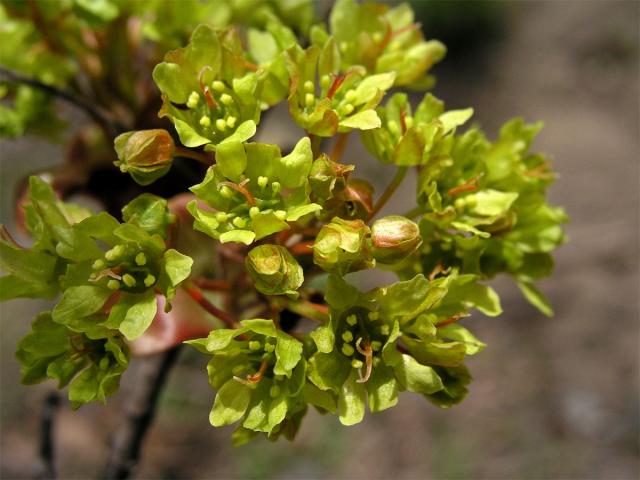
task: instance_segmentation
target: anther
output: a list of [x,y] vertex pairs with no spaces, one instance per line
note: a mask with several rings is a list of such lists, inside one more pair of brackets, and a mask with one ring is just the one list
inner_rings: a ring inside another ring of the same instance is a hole
[[147,259],[145,254],[142,252],[141,252],[137,254],[135,258],[135,263],[139,266],[143,266],[147,263]]
[[125,285],[130,288],[135,286],[136,285],[136,281],[134,277],[133,276],[129,274],[125,274],[124,276],[123,274],[122,280]]

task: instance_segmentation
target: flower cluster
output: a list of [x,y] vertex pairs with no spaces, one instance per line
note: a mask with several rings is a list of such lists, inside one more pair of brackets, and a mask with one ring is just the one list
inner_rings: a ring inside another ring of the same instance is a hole
[[[427,71],[445,54],[439,41],[425,41],[409,7],[337,0],[326,25],[314,17],[310,1],[229,2],[212,8],[201,2],[172,3],[164,14],[155,3],[97,2],[76,2],[97,25],[110,25],[111,19],[149,9],[139,22],[141,33],[168,51],[151,76],[161,93],[160,124],[144,122],[145,115],[130,115],[140,123],[114,133],[104,124],[101,129],[115,148],[109,160],[141,186],[171,182],[180,166],[190,175],[176,197],[168,200],[145,192],[123,207],[120,218],[61,201],[43,179],[32,176],[24,206],[24,223],[34,242],[24,249],[1,229],[0,300],[25,297],[59,298],[51,311],[41,314],[17,348],[25,384],[51,379],[66,387],[74,407],[113,394],[128,363],[131,343],[177,319],[157,311],[160,304],[168,313],[172,303],[217,318],[213,331],[195,315],[179,319],[181,326],[171,325],[163,349],[185,341],[210,358],[207,371],[215,396],[209,419],[214,426],[239,424],[232,440],[239,445],[259,434],[293,439],[309,406],[336,415],[345,426],[363,421],[367,407],[373,413],[395,406],[400,392],[410,391],[443,408],[463,400],[471,378],[464,362],[486,346],[467,329],[467,318],[477,311],[490,317],[501,314],[500,300],[487,281],[504,272],[512,277],[532,304],[549,316],[552,308],[533,282],[552,273],[552,251],[564,242],[564,211],[547,203],[546,191],[555,178],[545,155],[530,152],[539,124],[529,125],[518,119],[506,123],[496,141],[489,141],[477,126],[466,128],[473,109],[446,110],[443,103],[427,92],[415,106],[406,92],[388,93],[394,87],[428,88],[433,82]],[[380,193],[343,158],[346,142],[358,136],[371,156],[398,172]],[[279,103],[287,107],[298,136],[292,144],[276,145],[256,129]],[[404,214],[378,215],[411,168],[417,176],[414,208]],[[375,268],[391,271],[398,281],[362,292],[354,271],[375,275]],[[69,72],[51,70],[51,83],[65,82]],[[20,36],[9,46],[11,51],[28,41]],[[9,23],[18,33],[27,27],[17,21]],[[155,89],[146,88],[121,87],[128,93]],[[184,166],[180,162],[194,159],[202,163]],[[230,26],[242,17],[243,29]]]

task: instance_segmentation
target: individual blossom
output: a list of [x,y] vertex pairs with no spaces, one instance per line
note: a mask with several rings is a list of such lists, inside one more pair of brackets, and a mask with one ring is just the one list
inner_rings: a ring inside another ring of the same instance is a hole
[[265,244],[253,248],[248,254],[245,261],[246,268],[254,282],[256,289],[262,293],[269,295],[281,295],[298,296],[297,290],[302,284],[304,280],[303,269],[285,246]]
[[[425,41],[419,24],[415,23],[414,14],[410,6],[404,3],[393,8],[383,4],[368,2],[360,3],[354,0],[338,0],[332,9],[329,20],[330,34],[334,37],[342,58],[343,65],[362,65],[371,73],[395,72],[394,86],[411,86],[415,88],[430,88],[433,84],[433,78],[427,75],[430,68],[444,57],[446,49],[442,43],[436,40]],[[321,39],[327,34],[321,31],[312,32],[312,38]]]
[[400,337],[400,321],[380,314],[374,292],[365,295],[336,276],[330,276],[326,297],[330,307],[330,320],[328,324],[320,327],[310,334],[318,349],[309,360],[308,379],[322,391],[332,392],[337,398],[338,414],[341,422],[347,426],[363,420],[366,404],[373,413],[395,406],[400,391],[407,390],[426,395],[431,395],[443,389],[443,383],[434,369],[420,363],[412,356],[398,351],[397,344]]
[[276,433],[289,416],[298,412],[302,393],[305,385],[306,363],[302,355],[303,345],[296,339],[276,328],[273,321],[261,319],[242,320],[240,328],[214,330],[206,338],[185,342],[212,356],[208,364],[209,382],[217,392],[209,418],[213,426],[229,425],[241,421],[239,428],[270,435]]
[[242,142],[254,135],[260,115],[260,109],[257,99],[258,78],[248,66],[235,30],[223,30],[218,33],[206,25],[201,25],[195,29],[187,46],[167,53],[165,61],[157,65],[153,72],[153,78],[162,93],[163,106],[159,113],[161,117],[167,116],[173,123],[183,144],[188,147],[208,146],[211,150],[226,142]]
[[380,121],[375,110],[385,93],[393,84],[395,77],[394,72],[372,75],[368,75],[363,67],[355,66],[343,71],[340,66],[340,55],[334,41],[330,37],[322,48],[313,45],[305,50],[298,46],[288,49],[288,67],[291,79],[288,101],[290,113],[295,121],[310,134],[328,138],[339,132],[348,132],[354,129],[367,130],[379,127]]
[[445,112],[443,103],[430,94],[426,94],[414,112],[408,100],[408,96],[403,93],[395,93],[385,105],[377,108],[377,113],[381,120],[381,128],[373,130],[362,132],[362,140],[368,151],[379,160],[385,163],[390,163],[400,166],[413,166],[426,164],[433,157],[437,158],[443,154],[442,149],[448,147],[456,128],[464,124],[472,115],[473,109],[455,110]]
[[195,200],[187,206],[195,220],[193,227],[222,242],[240,242],[249,245],[254,241],[280,231],[290,229],[289,222],[301,222],[321,209],[320,205],[311,201],[308,192],[308,176],[313,161],[309,138],[304,136],[288,155],[282,156],[279,148],[275,145],[252,143],[230,143],[220,146],[216,154],[217,164],[209,168],[203,182],[190,189],[205,205]]

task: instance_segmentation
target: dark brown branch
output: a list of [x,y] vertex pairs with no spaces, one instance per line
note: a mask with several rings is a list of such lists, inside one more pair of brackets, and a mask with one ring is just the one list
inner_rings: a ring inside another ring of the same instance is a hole
[[40,90],[64,101],[82,110],[101,126],[107,135],[112,138],[126,130],[126,128],[117,122],[111,120],[104,114],[88,102],[68,92],[51,85],[45,84],[35,79],[27,77],[10,69],[0,66],[0,75],[10,81],[27,85]]
[[126,417],[112,438],[110,452],[105,474],[106,480],[124,479],[128,478],[139,461],[142,444],[149,427],[153,421],[159,396],[167,378],[169,372],[179,356],[181,346],[177,346],[162,355],[142,359],[137,381],[133,392],[127,400]]
[[55,454],[54,429],[56,411],[59,405],[59,398],[58,393],[54,391],[48,394],[43,405],[40,429],[39,452],[39,463],[35,477],[42,480],[56,479],[55,462],[54,463]]

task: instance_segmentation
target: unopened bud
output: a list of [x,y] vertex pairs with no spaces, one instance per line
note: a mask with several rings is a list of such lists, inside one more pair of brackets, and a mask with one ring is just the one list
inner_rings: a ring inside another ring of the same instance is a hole
[[391,264],[396,263],[406,258],[415,252],[423,242],[420,233],[418,225],[405,217],[392,215],[383,218],[376,221],[371,228],[371,234],[374,258],[379,262],[385,264]]
[[162,129],[145,130],[128,132],[116,137],[114,144],[118,159],[115,163],[123,172],[128,172],[136,182],[142,185],[148,185],[166,174],[170,169],[175,151],[174,141],[169,133]]

